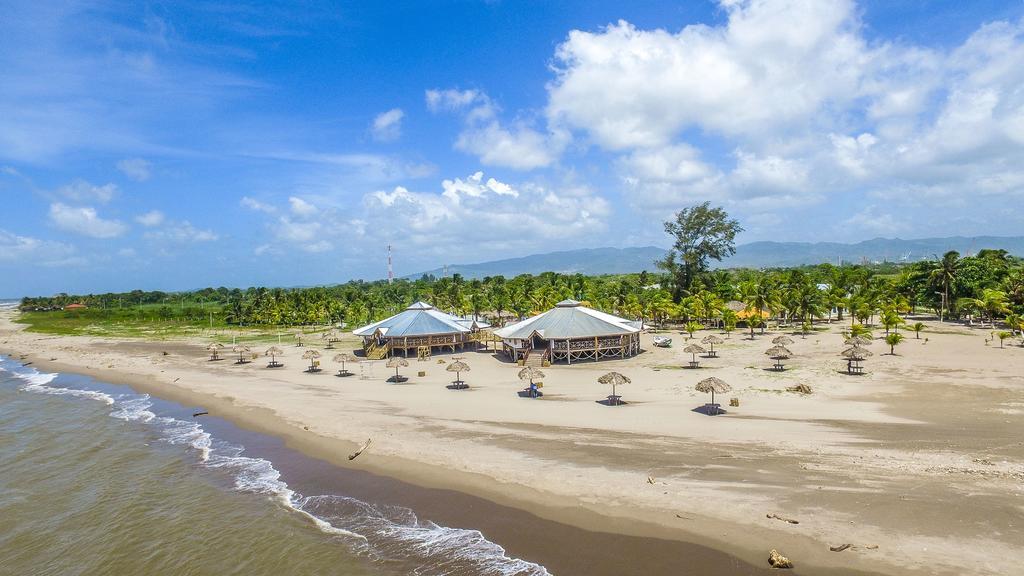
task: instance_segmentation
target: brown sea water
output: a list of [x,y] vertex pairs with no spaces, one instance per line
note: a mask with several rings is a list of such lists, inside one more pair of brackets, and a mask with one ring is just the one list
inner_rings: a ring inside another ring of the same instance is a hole
[[77,375],[41,373],[7,359],[0,359],[0,574],[68,575],[313,574],[337,575],[444,574],[547,574],[541,565],[512,557],[476,530],[451,528],[419,519],[411,508],[367,502],[338,493],[302,495],[285,483],[271,461],[251,454],[236,439],[253,437],[214,419],[192,418],[191,409]]

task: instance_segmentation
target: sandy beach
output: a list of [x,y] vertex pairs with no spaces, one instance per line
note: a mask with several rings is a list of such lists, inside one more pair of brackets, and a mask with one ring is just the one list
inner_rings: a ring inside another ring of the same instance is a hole
[[[791,333],[794,356],[783,373],[773,372],[764,353],[776,331],[754,338],[735,332],[698,370],[683,369],[685,336],[673,332],[674,348],[653,348],[650,333],[643,334],[643,352],[634,358],[546,367],[542,400],[519,399],[518,368],[494,351],[461,353],[473,370],[462,375],[472,388],[461,392],[444,388],[453,379],[439,355],[403,369],[407,384],[386,383],[392,372],[381,360],[350,367],[356,376],[336,378],[331,349],[324,352],[322,374],[306,374],[302,348],[285,345],[284,368],[267,370],[263,358],[244,365],[207,361],[206,341],[146,341],[28,334],[5,311],[0,322],[0,352],[47,369],[85,373],[173,400],[201,406],[240,425],[276,435],[309,455],[427,487],[459,490],[545,518],[589,529],[694,542],[721,550],[753,565],[767,565],[768,550],[777,549],[792,559],[799,574],[856,571],[885,574],[1011,574],[1024,557],[1024,437],[1024,348],[987,341],[990,329],[929,321],[919,340],[911,333],[892,356],[883,341],[873,342],[863,377],[843,374],[841,323],[823,324],[805,338]],[[710,375],[729,382],[734,390],[717,398],[729,413],[713,418],[693,410],[710,399],[693,386]],[[596,379],[612,369],[633,379],[617,391],[629,405],[611,408],[597,403],[612,391]],[[374,445],[351,463],[346,455],[369,437]],[[813,389],[809,396],[785,390],[800,383]],[[338,351],[353,351],[355,339],[346,339]],[[837,553],[829,547],[851,546]]]

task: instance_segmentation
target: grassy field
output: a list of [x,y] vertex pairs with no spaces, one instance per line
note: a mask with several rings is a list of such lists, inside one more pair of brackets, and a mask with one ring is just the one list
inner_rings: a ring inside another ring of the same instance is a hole
[[145,307],[135,307],[128,309],[102,310],[23,312],[17,317],[16,321],[27,326],[27,331],[57,335],[92,336],[154,340],[177,340],[198,339],[229,344],[234,342],[250,344],[295,344],[295,334],[302,334],[306,345],[319,345],[325,343],[320,336],[329,327],[321,326],[305,326],[301,327],[271,326],[240,327],[226,324],[218,320],[216,311],[212,319],[201,320],[178,318],[163,318],[153,309]]

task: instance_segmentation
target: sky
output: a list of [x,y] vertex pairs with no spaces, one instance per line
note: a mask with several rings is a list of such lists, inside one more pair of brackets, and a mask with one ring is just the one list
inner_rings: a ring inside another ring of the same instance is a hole
[[386,277],[386,245],[393,245],[396,276],[451,265],[583,247],[669,245],[661,224],[676,211],[705,200],[724,207],[745,229],[737,240],[856,241],[882,236],[1020,235],[1024,223],[1024,1],[927,2],[922,0],[514,1],[306,2],[65,2],[0,0],[0,296],[228,286],[301,286]]

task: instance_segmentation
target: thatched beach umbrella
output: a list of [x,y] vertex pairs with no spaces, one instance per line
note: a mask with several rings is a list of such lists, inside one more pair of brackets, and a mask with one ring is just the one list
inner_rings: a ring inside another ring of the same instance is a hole
[[339,372],[339,375],[346,375],[350,374],[346,368],[346,362],[355,362],[359,360],[357,358],[347,353],[339,353],[334,356],[333,359],[334,362],[342,364],[342,368]]
[[854,345],[842,352],[841,355],[846,358],[852,360],[859,361],[873,355],[871,351],[856,345]]
[[792,352],[784,346],[780,345],[776,345],[766,350],[765,354],[769,356],[770,358],[778,360],[779,359],[787,359],[792,356]]
[[224,348],[224,345],[217,342],[213,342],[208,345],[206,349],[211,353],[211,361],[219,360],[221,359],[219,355],[220,350]]
[[518,375],[519,379],[524,380],[528,380],[531,385],[532,385],[535,378],[542,378],[545,376],[542,371],[532,366],[528,366],[519,371]]
[[725,393],[732,390],[731,386],[719,378],[715,377],[709,377],[699,382],[694,388],[699,392],[706,393],[710,392],[712,396],[712,404],[714,404],[714,397],[715,393]]
[[320,352],[316,350],[310,349],[303,353],[302,358],[310,360],[310,367],[306,370],[309,372],[315,372],[319,370],[317,367],[317,361],[321,356]]
[[723,344],[724,340],[717,336],[712,334],[713,335],[709,335],[702,339],[701,343],[709,345],[710,350],[709,351],[710,355],[714,356],[715,354],[714,345],[719,344]]
[[862,335],[856,335],[858,336],[853,336],[844,340],[844,344],[850,346],[856,347],[860,347],[869,345],[874,341],[870,338]]
[[695,364],[696,360],[696,355],[705,353],[706,351],[703,347],[697,344],[691,344],[683,349],[684,352],[692,354],[692,360]]
[[598,378],[598,383],[612,386],[612,396],[617,404],[618,397],[616,394],[616,387],[619,385],[626,384],[632,382],[629,378],[617,372],[613,371]]
[[771,340],[772,343],[781,346],[786,346],[794,343],[794,341],[786,335],[780,335]]
[[397,371],[394,378],[397,383],[402,379],[399,373],[399,368],[404,367],[408,367],[409,365],[408,361],[404,357],[394,356],[389,359],[386,365],[389,368],[393,368]]
[[851,374],[854,372],[853,367],[857,366],[857,373],[861,372],[859,363],[867,357],[874,355],[868,350],[856,345],[855,345],[841,352],[842,356],[847,359],[847,372]]
[[232,348],[233,353],[239,354],[238,364],[242,364],[245,363],[244,355],[251,353],[250,347],[243,345],[237,345]]
[[456,377],[455,384],[461,384],[462,382],[460,378],[461,371],[470,371],[470,366],[466,363],[460,359],[453,362],[446,367],[446,371],[456,373]]
[[303,334],[301,333],[296,333],[292,336],[294,336],[296,343],[296,347],[302,347],[303,345]]
[[536,398],[542,394],[536,389],[542,385],[533,383],[535,378],[543,378],[544,374],[542,371],[532,366],[527,366],[518,372],[518,377],[522,380],[529,380],[529,387],[525,390],[531,398]]
[[272,346],[265,351],[264,355],[272,357],[269,366],[277,366],[276,356],[284,354],[282,350],[276,346]]

